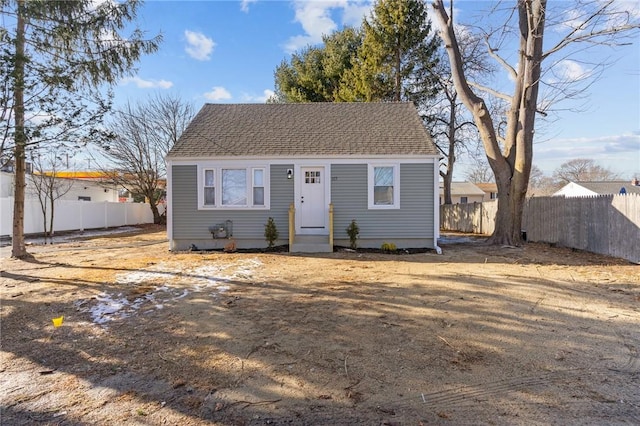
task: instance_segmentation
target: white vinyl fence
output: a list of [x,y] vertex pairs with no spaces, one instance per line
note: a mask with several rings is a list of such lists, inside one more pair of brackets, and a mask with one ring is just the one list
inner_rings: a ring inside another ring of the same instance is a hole
[[[640,263],[640,195],[635,194],[568,198],[562,197],[530,197],[525,204],[522,227],[528,241],[549,243],[623,258],[635,263]],[[441,205],[441,229],[445,230],[489,234],[493,232],[495,223],[496,201],[482,203],[449,205]]]
[[[89,202],[91,201],[56,200],[54,207],[54,232],[103,228],[142,224],[153,223],[153,217],[149,204],[145,203]],[[38,234],[44,232],[42,211],[38,199],[27,199],[25,203],[24,234]],[[6,198],[0,198],[0,236],[12,235],[13,206],[14,200],[11,196]]]

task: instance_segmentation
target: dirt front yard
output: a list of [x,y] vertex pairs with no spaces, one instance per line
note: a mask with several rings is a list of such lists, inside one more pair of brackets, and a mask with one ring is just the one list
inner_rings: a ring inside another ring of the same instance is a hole
[[[488,247],[473,239],[461,244],[443,244],[443,255],[433,252],[401,255],[343,252],[321,255],[204,252],[170,253],[162,231],[149,230],[29,248],[36,258],[28,262],[9,259],[9,248],[2,248],[0,390],[2,424],[114,425],[287,424],[357,425],[484,424],[640,424],[640,266],[610,258],[532,243],[522,248]],[[62,326],[54,328],[52,319],[63,316]]]

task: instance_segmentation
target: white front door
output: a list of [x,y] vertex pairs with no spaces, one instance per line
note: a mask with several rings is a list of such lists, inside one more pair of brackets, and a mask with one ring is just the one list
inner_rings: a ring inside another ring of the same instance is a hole
[[300,233],[308,233],[312,234],[319,233],[325,233],[326,220],[325,219],[325,214],[328,208],[325,202],[325,194],[326,176],[324,167],[301,167],[301,173],[300,193],[298,203],[298,208],[299,228]]

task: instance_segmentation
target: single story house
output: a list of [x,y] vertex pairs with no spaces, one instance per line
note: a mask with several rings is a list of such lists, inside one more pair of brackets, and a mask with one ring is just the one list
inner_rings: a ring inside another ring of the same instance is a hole
[[632,181],[598,181],[570,182],[552,195],[554,196],[579,197],[605,195],[628,194],[640,194],[640,187],[637,179],[633,179]]
[[265,226],[270,216],[274,220],[279,236],[276,245],[289,244],[289,250],[297,252],[333,251],[333,245],[349,246],[349,238],[346,229],[354,219],[360,229],[358,247],[379,248],[383,242],[394,243],[398,248],[437,247],[439,232],[438,183],[438,152],[412,103],[392,103],[225,104],[205,104],[167,155],[167,226],[171,250],[223,248],[231,237],[238,248],[266,248]]
[[[472,182],[451,182],[451,200],[452,204],[464,204],[478,202],[483,202],[486,193]],[[440,183],[439,191],[440,199],[440,203],[444,205],[444,184]]]
[[[71,200],[109,202],[118,202],[118,189],[112,183],[104,182],[99,180],[85,179],[67,176],[75,176],[70,173],[58,172],[54,182],[61,200]],[[36,174],[27,173],[25,177],[26,181],[25,198],[28,199],[38,199],[38,190],[43,184],[38,185],[39,179],[50,179]],[[14,173],[0,172],[0,198],[9,197],[14,197]]]

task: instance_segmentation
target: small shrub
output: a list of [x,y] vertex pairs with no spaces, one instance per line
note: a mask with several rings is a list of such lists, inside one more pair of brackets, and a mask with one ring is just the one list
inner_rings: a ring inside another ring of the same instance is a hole
[[269,217],[267,222],[265,225],[265,230],[264,234],[265,238],[268,243],[268,248],[273,248],[274,242],[278,239],[279,235],[274,219],[271,217]]
[[381,244],[381,249],[383,252],[390,253],[395,252],[397,249],[396,245],[393,243],[383,242],[382,246]]
[[353,219],[350,224],[346,229],[347,234],[349,235],[350,243],[350,248],[352,249],[356,249],[357,247],[357,240],[360,230],[359,232],[359,227],[355,219]]

